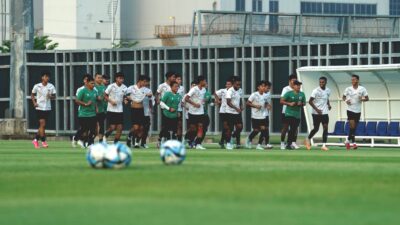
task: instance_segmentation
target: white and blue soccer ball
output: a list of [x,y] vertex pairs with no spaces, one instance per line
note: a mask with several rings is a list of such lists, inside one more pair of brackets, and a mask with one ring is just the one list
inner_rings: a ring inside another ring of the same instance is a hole
[[103,168],[104,166],[104,157],[107,151],[108,145],[104,143],[99,143],[89,146],[87,153],[86,158],[89,164],[94,168]]
[[167,141],[161,145],[160,149],[160,153],[161,159],[165,164],[170,165],[176,165],[180,164],[185,160],[186,154],[185,146],[180,142],[176,140],[169,140]]
[[87,155],[87,159],[90,165],[95,168],[123,168],[129,166],[132,160],[132,153],[129,147],[125,145],[120,143],[108,145],[106,144],[101,143],[90,146]]

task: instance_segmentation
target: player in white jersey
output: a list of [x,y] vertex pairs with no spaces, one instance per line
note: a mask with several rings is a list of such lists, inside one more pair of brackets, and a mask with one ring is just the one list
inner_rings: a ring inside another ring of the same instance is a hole
[[[285,150],[286,149],[285,138],[288,131],[289,126],[288,122],[285,117],[285,113],[286,107],[284,104],[282,107],[281,121],[282,125],[281,136],[281,150]],[[289,77],[289,85],[285,87],[282,89],[281,98],[288,92],[291,91],[293,91],[294,81],[297,80],[297,75],[293,74],[292,73]],[[294,142],[292,145],[293,148],[297,149],[300,147]]]
[[124,74],[118,71],[115,75],[115,82],[109,85],[105,91],[104,96],[108,102],[107,109],[107,119],[109,126],[105,134],[105,138],[107,138],[111,135],[114,130],[117,130],[114,139],[114,143],[119,142],[121,135],[123,127],[123,103],[127,88],[123,83],[124,81]]
[[206,91],[207,82],[205,76],[199,76],[197,79],[197,86],[191,88],[185,98],[185,102],[189,105],[189,128],[187,132],[188,139],[195,145],[196,149],[201,149],[201,150],[205,149],[201,144],[202,139],[204,130],[203,124],[204,120],[204,99]]
[[265,81],[265,92],[263,95],[265,102],[265,106],[264,115],[266,123],[266,127],[265,138],[264,137],[265,144],[264,148],[268,149],[272,149],[273,147],[270,143],[269,124],[269,118],[270,112],[272,108],[271,103],[272,102],[270,90],[271,88],[271,84],[269,81]]
[[219,111],[220,120],[222,123],[221,140],[220,138],[219,145],[222,147],[220,148],[224,148],[225,146],[226,138],[225,133],[226,135],[226,130],[230,128],[228,126],[228,122],[226,119],[226,109],[227,105],[226,100],[226,94],[228,90],[228,89],[232,87],[232,82],[231,80],[227,80],[225,86],[225,88],[220,89],[216,91],[215,91],[214,95],[216,104],[220,106]]
[[[182,141],[182,118],[183,110],[182,103],[180,103],[178,107],[178,118],[177,135],[177,140]],[[180,74],[176,74],[176,79],[174,80],[178,83],[179,87],[178,91],[177,92],[182,98],[182,100],[185,94],[185,88],[181,85],[182,83],[182,77]]]
[[56,95],[56,90],[53,84],[49,83],[50,77],[49,78],[50,72],[43,72],[41,76],[41,83],[36,84],[33,88],[31,94],[31,99],[36,112],[39,124],[39,127],[34,140],[32,142],[35,148],[40,148],[39,144],[39,140],[41,140],[41,146],[48,149],[48,145],[46,141],[45,126],[51,110],[52,109],[51,104],[51,100],[55,99]]
[[259,81],[257,84],[257,91],[252,93],[247,101],[246,105],[251,108],[251,117],[252,131],[248,137],[246,141],[246,148],[251,148],[251,144],[253,139],[257,134],[261,132],[259,139],[258,144],[256,148],[258,150],[263,150],[262,144],[266,135],[266,121],[264,112],[266,109],[266,103],[264,95],[266,88],[265,81]]
[[[189,130],[189,104],[185,100],[187,93],[183,96],[181,103],[184,110],[184,118],[186,121],[186,130]],[[191,145],[192,145],[192,141],[194,140],[190,140],[188,133],[187,131],[184,138],[184,140]],[[194,87],[197,86],[197,82],[192,80],[191,85],[189,90]]]
[[125,101],[130,103],[131,113],[131,120],[132,124],[127,140],[127,144],[130,148],[133,140],[134,144],[134,148],[139,148],[140,143],[143,133],[144,121],[145,123],[144,106],[143,101],[148,98],[153,96],[150,94],[146,94],[143,88],[147,86],[150,80],[149,76],[140,75],[136,84],[131,86],[127,88],[126,94],[127,96]]
[[152,97],[148,97],[143,100],[144,115],[144,119],[143,128],[142,134],[140,147],[143,148],[149,148],[147,144],[147,139],[150,128],[151,122],[151,116],[154,104],[155,104],[155,99],[150,88],[149,87],[149,81],[146,86],[141,88],[146,95]]
[[[243,126],[242,118],[243,104],[242,105],[243,92],[241,88],[241,79],[238,77],[232,77],[232,87],[228,89],[226,96],[227,101],[226,114],[226,119],[228,122],[228,128],[226,131],[226,141],[228,142],[225,149],[232,150],[233,148],[231,141],[233,135],[236,139],[236,144],[237,148],[241,148],[240,141],[240,134],[242,130]],[[232,135],[233,128],[235,128],[235,132]]]
[[[369,101],[368,93],[365,87],[359,85],[359,76],[354,74],[353,74],[351,78],[352,86],[345,89],[342,99],[346,102],[347,106],[347,115],[349,123],[349,132],[348,137],[346,143],[346,149],[348,150],[352,147],[357,150],[357,146],[355,142],[355,132],[359,121],[361,116],[362,102]],[[352,146],[349,145],[351,140]]]
[[327,139],[328,133],[329,115],[328,114],[331,109],[331,104],[330,106],[329,98],[331,94],[331,90],[326,87],[327,83],[327,77],[319,77],[319,87],[315,88],[312,92],[308,103],[312,106],[313,129],[305,140],[305,145],[308,151],[312,148],[310,142],[312,137],[318,132],[321,122],[323,129],[323,145],[321,150],[325,151],[330,150],[326,146]]
[[171,90],[171,83],[176,81],[176,76],[174,72],[167,72],[165,75],[166,81],[158,86],[156,94],[156,103],[159,104],[160,104],[160,100],[166,92],[170,92]]
[[[170,92],[171,90],[171,83],[176,81],[176,76],[174,72],[167,72],[165,75],[165,82],[160,84],[157,89],[156,94],[156,104],[159,105],[160,103],[161,98],[163,97],[166,92]],[[161,138],[162,140],[161,133],[162,132],[160,132],[158,140],[158,147],[161,143]],[[163,124],[167,124],[165,122],[161,121],[161,130],[163,130]],[[161,120],[163,119],[162,114],[161,112]]]

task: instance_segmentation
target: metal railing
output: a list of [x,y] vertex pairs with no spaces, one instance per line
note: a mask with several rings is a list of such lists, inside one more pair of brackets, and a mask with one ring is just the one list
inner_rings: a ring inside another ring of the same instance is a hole
[[[311,40],[319,38],[336,38],[340,40],[348,39],[346,40],[369,38],[396,38],[400,37],[400,31],[399,16],[373,16],[351,15],[337,15],[303,14],[267,13],[242,12],[220,11],[205,11],[202,10],[194,12],[192,24],[162,26],[158,24],[155,28],[155,36],[161,38],[170,38],[182,36],[191,36],[191,43],[195,46],[195,40],[197,36],[197,45],[210,45],[209,38],[210,35],[235,35],[240,37],[243,43],[252,44],[255,36],[286,36],[290,38],[292,42],[301,42],[305,40]],[[203,36],[207,37],[207,42],[203,42]]]

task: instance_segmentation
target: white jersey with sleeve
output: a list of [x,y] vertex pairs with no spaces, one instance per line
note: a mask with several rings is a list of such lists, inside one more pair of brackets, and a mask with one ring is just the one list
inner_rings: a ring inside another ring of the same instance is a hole
[[32,90],[32,93],[35,94],[37,105],[36,110],[48,111],[51,110],[51,103],[50,98],[48,98],[49,93],[51,95],[56,94],[56,90],[53,84],[49,83],[48,83],[45,85],[42,84],[44,83],[37,83],[39,84],[35,84]]
[[[281,97],[283,97],[287,92],[292,91],[294,90],[289,86],[287,86],[283,88],[281,93]],[[282,110],[282,114],[285,114],[286,109],[286,105],[283,105]]]
[[[183,98],[185,94],[185,88],[181,85],[178,90],[177,93]],[[182,112],[183,110],[181,101],[178,106],[178,112]]]
[[152,93],[151,89],[150,89],[146,87],[142,87],[141,89],[146,96],[143,100],[144,115],[146,116],[150,116],[151,114],[150,107],[150,103],[152,107],[153,105],[153,98],[155,97],[151,96],[152,97],[147,96],[148,94],[152,94]]
[[222,89],[220,89],[216,91],[216,95],[220,98],[221,102],[220,109],[219,108],[219,113],[226,113],[227,103],[226,98],[226,94],[228,90],[229,89],[224,88]]
[[[272,100],[271,93],[269,92],[265,93],[263,95],[265,102],[265,104],[271,104]],[[264,113],[264,117],[268,117],[270,113],[269,111],[265,106],[264,109],[265,107]]]
[[203,115],[204,113],[204,98],[206,91],[205,87],[200,89],[199,86],[194,86],[194,87],[190,89],[190,90],[187,94],[187,96],[189,96],[191,101],[195,103],[200,105],[199,109],[195,107],[191,104],[187,102],[186,103],[189,107],[189,114],[196,115]]
[[[316,107],[323,112],[321,113],[325,115],[329,113],[329,108],[328,106],[329,98],[331,94],[331,90],[328,88],[323,89],[320,87],[316,87],[312,92],[310,96],[311,97],[314,99],[313,102]],[[312,114],[318,114],[317,111],[316,112],[314,108],[312,108]]]
[[257,91],[258,92],[253,92],[250,96],[248,100],[249,101],[254,105],[261,106],[261,108],[260,109],[252,107],[251,108],[251,118],[254,119],[265,119],[265,115],[264,111],[266,110],[265,105],[265,101],[264,94],[265,93],[261,94]]
[[163,83],[158,86],[157,93],[160,94],[160,100],[163,97],[166,92],[171,92],[171,86],[167,83],[165,82]]
[[357,89],[354,89],[353,86],[349,86],[351,87],[346,88],[343,95],[346,97],[346,101],[349,100],[350,100],[350,105],[348,105],[347,110],[356,113],[361,113],[361,107],[362,103],[361,101],[361,97],[365,97],[368,96],[367,90],[362,86],[358,86]]
[[[231,104],[238,108],[242,108],[240,106],[240,102],[242,98],[243,94],[243,92],[241,88],[240,88],[237,90],[234,89],[234,87],[230,87],[232,88],[229,88],[226,94],[226,99],[231,99]],[[231,108],[227,103],[226,112],[226,113],[235,114],[240,114],[233,108]]]
[[108,102],[107,111],[110,112],[122,113],[123,111],[123,102],[125,94],[126,94],[127,88],[124,84],[121,84],[121,86],[119,86],[115,83],[111,83],[113,84],[109,85],[105,91],[105,92],[109,97],[112,100],[116,102],[116,104],[115,106]]
[[126,91],[126,95],[129,95],[132,101],[136,103],[142,103],[145,98],[146,98],[146,93],[145,95],[144,90],[143,88],[139,88],[136,84],[128,87]]

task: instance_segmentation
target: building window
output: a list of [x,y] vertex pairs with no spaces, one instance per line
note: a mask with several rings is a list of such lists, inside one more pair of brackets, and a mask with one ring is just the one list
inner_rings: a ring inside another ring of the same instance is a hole
[[390,0],[389,5],[389,11],[390,15],[400,15],[400,0]]
[[252,0],[252,11],[255,12],[262,12],[262,6],[263,8],[262,1],[263,0]]
[[363,4],[341,3],[334,3],[312,2],[302,1],[301,4],[301,9],[300,9],[302,14],[332,14],[355,15],[376,15],[377,13],[377,5],[375,4]]
[[245,11],[245,0],[236,0],[236,11]]
[[279,1],[275,0],[270,0],[269,5],[269,12],[279,12]]
[[96,39],[101,39],[101,33],[100,32],[96,32]]

